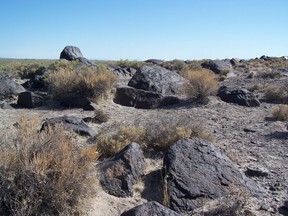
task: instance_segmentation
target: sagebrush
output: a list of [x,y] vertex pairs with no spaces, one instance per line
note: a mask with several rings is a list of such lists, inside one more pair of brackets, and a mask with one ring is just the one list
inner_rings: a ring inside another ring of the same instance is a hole
[[64,100],[72,94],[77,95],[83,96],[88,98],[95,102],[97,102],[102,99],[107,97],[108,94],[111,90],[114,83],[116,79],[115,75],[107,71],[106,69],[102,68],[95,69],[86,67],[80,68],[75,68],[71,70],[61,68],[55,72],[50,74],[47,80],[49,87],[54,99],[58,101]]
[[0,148],[0,215],[70,215],[79,214],[82,209],[81,199],[93,191],[91,186],[93,181],[86,176],[91,170],[93,160],[98,157],[96,149],[78,147],[73,141],[70,134],[66,132],[59,126],[52,128],[40,133],[37,131],[38,121],[34,119],[21,118],[18,123],[18,132],[12,140],[7,140],[3,139]]
[[194,100],[198,100],[204,102],[206,101],[208,96],[215,95],[217,92],[219,88],[219,84],[216,77],[214,73],[209,70],[205,69],[201,69],[203,70],[192,71],[194,70],[187,70],[180,72],[182,73],[181,75],[185,77],[188,81],[188,83],[184,85],[184,90],[188,98]]
[[280,103],[287,104],[288,102],[288,86],[284,85],[272,85],[274,84],[270,85],[264,89],[265,96],[268,101],[276,103]]
[[288,105],[279,105],[279,106],[273,109],[272,111],[272,115],[278,119],[276,120],[284,121],[288,121]]
[[[99,134],[97,138],[96,145],[98,151],[102,156],[107,157],[111,156],[132,142],[137,142],[142,148],[146,152],[150,151],[159,152],[164,152],[175,142],[180,139],[187,137],[192,137],[194,136],[202,138],[212,142],[214,140],[211,134],[205,130],[202,126],[198,125],[189,124],[181,124],[181,121],[177,122],[173,122],[168,119],[157,122],[150,122],[144,125],[136,125],[121,127],[117,129],[113,128],[109,128],[103,131]],[[115,133],[111,133],[112,130]]]

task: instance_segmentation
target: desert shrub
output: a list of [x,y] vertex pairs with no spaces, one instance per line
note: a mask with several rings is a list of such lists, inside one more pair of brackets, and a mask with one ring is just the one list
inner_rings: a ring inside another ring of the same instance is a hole
[[271,71],[268,70],[260,72],[257,74],[257,77],[263,78],[266,79],[264,78],[268,79],[266,78],[274,79],[282,77],[282,73],[279,71]]
[[102,122],[107,122],[109,120],[109,116],[108,113],[107,113],[101,109],[97,109],[94,113],[95,118],[94,116],[95,119],[96,117],[98,121],[104,123]]
[[72,94],[83,96],[90,98],[92,101],[96,102],[103,98],[107,97],[108,93],[112,88],[113,84],[116,80],[116,76],[106,70],[101,68],[96,69],[85,67],[80,68],[75,68],[71,70],[61,68],[57,71],[50,74],[46,80],[53,95],[53,98],[60,101],[66,98]]
[[135,126],[132,126],[128,127],[122,127],[115,131],[117,132],[113,134],[110,134],[106,131],[101,133],[97,138],[96,144],[98,152],[104,157],[109,157],[113,155],[132,142],[136,142],[140,144],[145,136],[146,130],[142,127]]
[[124,60],[122,59],[115,64],[122,68],[126,68],[131,67],[135,69],[138,69],[144,65],[145,65],[145,62],[137,61],[130,61],[127,59]]
[[171,67],[169,68],[170,70],[181,71],[187,69],[187,65],[184,61],[177,59],[173,59],[175,60],[171,61]]
[[265,97],[268,101],[278,103],[288,103],[288,86],[280,85],[269,85],[264,89]]
[[51,61],[47,60],[6,60],[0,62],[0,69],[1,73],[7,73],[12,75],[16,77],[27,78],[29,78],[39,71],[43,70],[44,68],[48,67],[49,64],[51,64]]
[[205,139],[209,141],[213,141],[213,137],[202,127],[198,125],[189,125],[185,124],[180,121],[176,122],[176,121],[173,122],[169,119],[163,121],[153,122],[149,122],[144,125],[140,126],[136,125],[125,127],[121,127],[117,130],[114,129],[115,133],[110,134],[111,128],[107,130],[102,131],[97,138],[96,144],[98,152],[104,157],[108,157],[113,155],[120,150],[132,142],[137,142],[141,146],[144,151],[164,152],[175,142],[180,139],[187,137],[199,137]]
[[272,111],[272,115],[278,119],[276,120],[284,121],[288,121],[288,105],[279,105],[279,106],[273,109]]
[[2,141],[0,148],[0,215],[72,215],[81,213],[81,199],[92,191],[91,185],[92,181],[85,176],[91,171],[92,165],[92,159],[96,158],[97,152],[92,149],[85,148],[81,148],[76,145],[68,132],[64,132],[60,126],[54,128],[48,128],[47,131],[39,133],[36,129],[39,122],[34,119],[29,119],[21,118],[18,123],[18,130],[13,140],[7,141]]
[[201,70],[203,69],[201,65],[203,62],[204,61],[197,60],[193,60],[191,61],[190,61],[186,64],[188,64],[188,69],[191,70],[196,71]]
[[201,69],[203,70],[195,71],[188,70],[182,72],[182,76],[183,76],[189,81],[188,83],[184,85],[184,90],[188,98],[194,100],[199,100],[203,102],[207,99],[208,96],[214,95],[217,93],[219,86],[217,79],[214,73],[209,70],[205,69]]

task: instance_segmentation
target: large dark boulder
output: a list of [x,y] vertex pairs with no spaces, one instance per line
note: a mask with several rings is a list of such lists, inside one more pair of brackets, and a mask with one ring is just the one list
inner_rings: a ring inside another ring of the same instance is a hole
[[193,137],[195,138],[187,138],[179,140],[172,145],[164,157],[165,181],[167,185],[167,191],[170,201],[170,207],[177,212],[182,213],[187,213],[195,209],[204,205],[206,201],[231,194],[230,189],[232,187],[244,190],[251,193],[256,196],[262,196],[262,190],[256,185],[257,184],[243,175],[239,170],[236,165],[215,146],[209,142],[199,138]]
[[135,207],[121,214],[120,216],[179,216],[181,215],[164,206],[155,201],[151,201],[146,203]]
[[234,86],[221,86],[218,92],[217,97],[218,95],[221,99],[222,100],[229,103],[234,103],[243,106],[254,107],[258,107],[260,106],[260,102],[254,94],[246,89],[240,87]]
[[125,106],[128,106],[143,109],[151,109],[176,104],[180,102],[180,99],[174,96],[164,96],[161,94],[149,91],[145,91],[140,89],[131,88],[133,87],[123,86],[125,87],[120,87],[116,89],[114,100],[115,103]]
[[26,91],[24,87],[21,85],[12,80],[9,76],[4,76],[0,77],[0,100],[11,98],[12,96],[16,96],[22,92]]
[[105,191],[112,195],[119,197],[124,197],[133,196],[133,185],[137,180],[140,176],[144,174],[145,163],[143,153],[138,143],[132,143],[127,146],[119,152],[115,154],[115,156],[103,162],[100,166],[100,172],[101,170],[100,178],[100,182]]
[[19,94],[17,102],[18,105],[27,108],[33,108],[40,107],[44,105],[48,98],[49,97],[45,94],[38,93],[34,92],[30,92],[26,91]]
[[227,74],[226,73],[230,72],[233,68],[233,67],[229,59],[224,59],[226,60],[211,60],[203,62],[201,65],[204,68],[206,68],[213,71],[213,72],[217,74],[223,73]]
[[75,60],[79,58],[84,58],[84,57],[81,52],[79,48],[74,46],[66,46],[63,50],[60,55],[60,59],[65,59],[69,61]]
[[156,65],[150,66],[145,65],[140,68],[133,76],[129,82],[128,85],[137,89],[141,89],[143,90],[161,94],[166,96],[167,95],[182,95],[183,91],[183,85],[187,81],[181,76],[175,72],[166,69]]
[[90,61],[83,56],[79,48],[74,46],[66,46],[60,54],[60,59],[65,59],[69,61],[78,60],[82,65],[90,67],[93,66],[95,66],[95,64]]
[[42,131],[46,129],[50,126],[53,127],[56,125],[60,125],[65,129],[73,131],[81,135],[88,135],[95,138],[96,132],[87,125],[85,123],[82,118],[71,116],[60,116],[62,117],[57,117],[48,119],[43,123],[41,128],[40,131]]

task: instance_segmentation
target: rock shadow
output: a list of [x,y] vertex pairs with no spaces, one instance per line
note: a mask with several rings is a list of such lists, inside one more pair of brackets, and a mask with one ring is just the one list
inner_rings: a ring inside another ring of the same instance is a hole
[[156,201],[162,204],[163,203],[163,199],[162,175],[162,171],[161,169],[157,169],[159,170],[152,171],[143,177],[144,187],[145,185],[144,189],[141,194],[142,197],[150,201]]
[[280,131],[274,131],[276,132],[272,132],[266,135],[265,134],[266,138],[272,139],[287,140],[288,140],[288,132]]
[[287,208],[284,206],[280,207],[278,210],[279,214],[284,216],[288,216],[288,208]]

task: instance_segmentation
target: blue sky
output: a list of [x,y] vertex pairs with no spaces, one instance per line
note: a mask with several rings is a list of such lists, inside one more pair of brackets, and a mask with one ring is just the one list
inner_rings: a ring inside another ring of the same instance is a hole
[[288,0],[100,0],[0,0],[1,11],[0,16],[1,29],[0,36],[0,57],[21,58],[57,59],[65,45],[79,46],[84,56],[90,59],[115,60],[123,59],[138,60],[144,60],[150,58],[155,58],[168,60],[175,59],[202,59],[207,58],[216,59],[237,57],[242,58],[249,58],[260,57],[261,55],[278,56],[288,55]]

